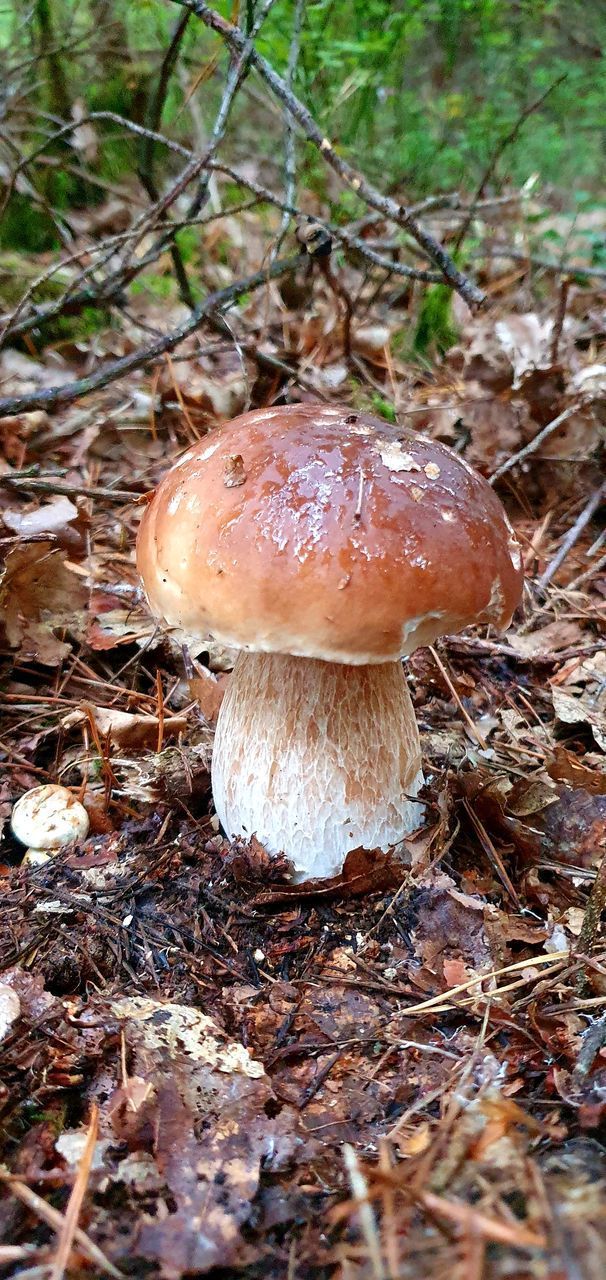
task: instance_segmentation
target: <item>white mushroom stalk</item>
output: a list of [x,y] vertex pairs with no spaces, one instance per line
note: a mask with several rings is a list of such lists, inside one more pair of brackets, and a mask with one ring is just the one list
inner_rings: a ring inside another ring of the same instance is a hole
[[423,806],[414,800],[423,782],[419,733],[403,669],[399,662],[352,666],[270,653],[241,653],[238,658],[219,714],[213,755],[212,780],[216,810],[227,836],[249,838],[254,834],[271,855],[287,852],[299,880],[338,874],[348,853],[356,848],[387,851],[422,823]]

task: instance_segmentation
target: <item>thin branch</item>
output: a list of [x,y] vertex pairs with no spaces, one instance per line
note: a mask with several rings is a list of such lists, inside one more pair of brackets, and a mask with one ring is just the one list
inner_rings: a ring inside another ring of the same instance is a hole
[[440,270],[445,280],[473,307],[485,304],[486,296],[469,278],[459,271],[449,254],[430,232],[415,219],[410,210],[378,191],[345,160],[338,153],[329,139],[322,134],[310,112],[288,87],[283,78],[278,75],[268,61],[252,48],[238,27],[229,22],[202,0],[171,0],[192,10],[206,25],[217,32],[230,47],[241,55],[246,51],[249,62],[258,72],[274,94],[299,124],[309,142],[316,146],[331,167],[362,201],[408,231],[427,256]]
[[562,412],[542,429],[531,441],[494,471],[488,481],[492,485],[506,473],[537,451],[548,438],[568,419],[578,410],[579,405],[575,403]]
[[[159,196],[154,174],[155,146],[154,140],[150,136],[150,132],[155,133],[159,130],[171,76],[176,65],[180,48],[191,14],[185,11],[176,24],[171,40],[162,62],[157,86],[149,104],[146,120],[147,134],[142,141],[139,177],[151,201],[157,203]],[[180,249],[173,230],[169,248],[180,297],[184,304],[193,311],[195,307],[195,302]],[[169,215],[165,212],[161,220],[166,222]]]
[[511,248],[507,246],[500,246],[478,251],[472,254],[472,258],[484,260],[488,258],[494,259],[505,258],[525,264],[529,267],[534,267],[556,275],[567,275],[573,277],[583,277],[601,279],[606,279],[606,268],[601,268],[562,261],[558,262]]
[[[81,257],[81,250],[51,267],[33,282],[12,313],[4,319],[4,327],[0,335],[0,348],[62,314],[76,314],[86,307],[111,305],[126,288],[148,265],[152,265],[166,248],[170,236],[163,236],[147,253],[127,267],[120,267],[98,283],[78,289],[77,285],[102,268],[104,261],[88,264],[60,298],[44,304],[32,304],[36,309],[20,322],[19,315],[34,290],[64,266]],[[371,249],[365,240],[347,230],[316,217],[317,224],[326,230],[329,235],[370,263],[394,275],[429,283],[441,282],[441,273],[415,268],[395,261]],[[257,198],[287,212],[292,216],[300,216],[300,211],[294,206],[289,206],[276,194],[224,164],[211,160],[208,166],[210,170],[222,173],[248,190]],[[132,228],[121,236],[109,238],[101,244],[87,250],[105,256],[106,261],[113,256],[116,246],[139,236],[139,228]],[[211,219],[187,218],[171,224],[171,233],[185,226],[203,225]],[[234,212],[231,207],[212,217],[226,216]],[[194,154],[179,148],[188,155]],[[153,135],[161,139],[163,135]]]
[[[289,226],[291,216],[288,207],[294,204],[296,188],[296,141],[292,118],[288,115],[285,127],[285,203],[286,207],[283,212],[279,236],[275,251],[276,257]],[[286,79],[287,88],[292,92],[300,53],[302,24],[305,7],[305,0],[296,0]]]
[[563,329],[565,319],[567,303],[571,282],[569,277],[564,277],[560,284],[557,309],[552,333],[549,358],[552,364],[555,365],[558,359],[559,345]]
[[524,109],[513,126],[497,145],[483,173],[455,241],[453,252],[456,256],[467,233],[475,213],[478,202],[484,194],[485,187],[495,169],[500,158],[506,149],[515,141],[527,119],[542,106],[549,95],[567,79],[569,73],[564,73],[535,100]]
[[99,1108],[94,1103],[91,1110],[91,1118],[84,1148],[59,1235],[56,1255],[50,1273],[49,1280],[63,1280],[78,1227],[78,1222],[91,1171],[98,1130]]
[[0,398],[0,416],[8,416],[40,408],[48,409],[71,403],[75,400],[107,385],[153,361],[176,347],[205,323],[209,315],[219,312],[233,305],[242,295],[264,286],[271,280],[295,271],[305,259],[303,255],[297,255],[288,259],[283,259],[256,273],[208,296],[195,310],[186,322],[146,347],[133,352],[110,363],[101,365],[89,375],[67,384],[55,386],[27,395]]
[[564,562],[571,550],[598,509],[606,499],[606,481],[604,481],[592,495],[564,539],[558,551],[551,561],[538,581],[537,586],[539,590],[544,590]]
[[153,180],[155,155],[155,139],[153,135],[158,133],[162,119],[170,80],[176,65],[182,41],[191,16],[186,10],[177,22],[169,45],[163,58],[155,91],[151,96],[146,114],[145,127],[146,131],[142,140],[140,164],[141,171]]
[[131,502],[142,497],[141,493],[132,491],[99,487],[91,487],[67,484],[56,480],[37,477],[21,477],[4,474],[0,476],[0,486],[18,490],[18,491],[47,493],[72,497],[81,497],[101,499],[107,499],[121,503]]
[[[65,1219],[63,1215],[18,1178],[0,1169],[0,1180],[16,1198],[56,1232],[62,1231]],[[116,1280],[122,1280],[123,1274],[108,1260],[100,1249],[81,1228],[77,1227],[74,1236],[76,1242],[93,1265],[112,1276]]]

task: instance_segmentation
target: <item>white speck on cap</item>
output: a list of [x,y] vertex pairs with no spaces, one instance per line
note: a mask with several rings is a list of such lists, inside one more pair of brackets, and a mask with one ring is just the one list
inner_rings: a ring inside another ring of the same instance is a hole
[[379,450],[382,462],[389,471],[400,472],[421,471],[420,465],[416,462],[411,453],[404,450],[399,442],[396,441],[385,444],[384,442]]

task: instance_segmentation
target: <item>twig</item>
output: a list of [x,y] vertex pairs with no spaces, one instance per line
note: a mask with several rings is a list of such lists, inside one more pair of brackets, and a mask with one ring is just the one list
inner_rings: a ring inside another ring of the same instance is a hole
[[385,1276],[378,1230],[373,1209],[370,1202],[368,1185],[360,1167],[355,1150],[348,1144],[343,1145],[343,1158],[347,1171],[362,1233],[367,1247],[372,1268],[372,1274],[373,1280],[385,1280]]
[[142,140],[140,166],[141,172],[149,177],[153,183],[155,152],[155,141],[153,134],[157,133],[160,127],[170,80],[176,65],[182,41],[191,16],[191,12],[185,11],[180,17],[176,24],[168,47],[163,58],[155,92],[151,95],[146,114],[145,124],[146,132]]
[[311,1082],[303,1092],[302,1096],[298,1105],[298,1110],[302,1112],[313,1099],[326,1080],[333,1068],[342,1056],[342,1050],[340,1049],[329,1056],[324,1065],[318,1068]]
[[478,974],[464,983],[459,984],[436,996],[431,997],[413,1006],[403,1007],[400,1011],[401,1017],[408,1017],[429,1011],[444,1012],[472,1002],[482,996],[492,1001],[499,997],[508,987],[495,988],[487,993],[479,991],[469,998],[453,1003],[452,998],[463,993],[467,993],[484,982],[506,974],[530,969],[544,965],[560,964],[568,959],[570,954],[568,949],[536,956],[483,974]]
[[90,1175],[98,1130],[99,1110],[97,1105],[93,1104],[91,1110],[91,1118],[84,1148],[60,1232],[56,1255],[50,1274],[49,1280],[62,1280],[69,1261],[69,1257],[77,1230],[78,1221]]
[[602,268],[566,262],[558,262],[505,246],[499,246],[477,251],[471,255],[474,259],[501,258],[507,258],[513,261],[527,264],[557,275],[566,274],[572,277],[584,276],[589,278],[606,279],[606,268]]
[[494,471],[488,481],[492,485],[505,474],[538,450],[545,441],[567,420],[578,410],[578,404],[574,403],[567,408],[541,430],[531,441]]
[[41,408],[47,409],[70,403],[79,398],[106,386],[129,373],[156,360],[166,352],[171,351],[203,325],[210,314],[218,312],[232,305],[243,295],[267,284],[269,280],[278,278],[296,270],[305,259],[304,255],[297,255],[288,259],[279,260],[270,266],[221,290],[209,295],[195,310],[185,323],[148,346],[100,367],[87,376],[66,384],[51,387],[26,395],[0,398],[0,416],[7,416]]
[[501,156],[504,152],[516,139],[523,125],[530,115],[539,109],[550,94],[562,83],[567,79],[568,73],[564,73],[535,100],[524,109],[513,126],[497,145],[483,173],[455,241],[453,252],[456,256],[466,235],[476,210],[477,204],[483,195],[486,184],[492,175]]
[[603,555],[586,570],[579,575],[566,585],[565,591],[572,591],[577,590],[596,575],[600,573],[606,566],[606,555]]
[[586,504],[575,522],[564,539],[558,551],[551,561],[538,581],[537,586],[539,590],[544,590],[561,566],[583,531],[606,497],[606,481],[604,481],[594,493]]
[[463,799],[463,806],[486,855],[497,874],[516,909],[521,910],[522,906],[520,899],[509,876],[499,853],[484,826],[466,799]]
[[[59,1232],[63,1231],[64,1216],[17,1177],[0,1169],[0,1179],[8,1188],[12,1194],[24,1204],[54,1231]],[[80,1227],[76,1227],[73,1238],[91,1262],[101,1270],[108,1273],[116,1280],[122,1280],[123,1274],[109,1261],[101,1250]]]
[[[284,197],[286,206],[294,206],[296,183],[296,144],[292,118],[288,115],[285,126],[285,193]],[[300,51],[302,23],[305,7],[305,0],[296,0],[286,78],[287,88],[292,92]],[[291,215],[286,207],[283,212],[278,240],[274,251],[277,256],[290,222]]]
[[419,1193],[419,1201],[432,1215],[444,1218],[458,1226],[477,1233],[487,1240],[522,1249],[545,1249],[545,1237],[529,1230],[517,1222],[509,1223],[492,1218],[478,1211],[475,1207],[459,1200],[445,1198],[427,1191]]
[[[606,907],[606,851],[603,856],[589,895],[578,940],[577,949],[581,955],[589,955],[599,932],[602,913]],[[577,980],[577,991],[580,996],[586,995],[589,989],[588,974],[586,968],[582,965]]]
[[459,271],[449,254],[430,232],[416,220],[410,210],[378,191],[345,160],[338,153],[329,139],[322,134],[310,112],[288,87],[283,78],[278,75],[268,61],[254,49],[238,27],[229,22],[202,0],[171,0],[192,10],[207,26],[216,31],[233,50],[241,54],[246,51],[249,60],[275,95],[299,124],[309,142],[316,146],[327,162],[348,186],[367,204],[408,231],[430,260],[438,266],[444,278],[470,305],[476,307],[485,303],[487,297],[469,278]]
[[343,355],[345,360],[349,360],[352,352],[351,333],[351,326],[353,315],[353,302],[346,287],[333,270],[330,257],[313,259],[335,297],[339,299],[343,307]]
[[429,650],[459,710],[471,733],[481,750],[486,751],[487,745],[485,740],[466,710],[447,670],[439,655],[433,646],[429,646]]
[[55,480],[35,477],[22,477],[6,474],[0,476],[0,485],[26,491],[64,495],[70,497],[80,497],[106,499],[114,500],[121,503],[134,501],[142,497],[141,493],[125,490],[65,484]]
[[[41,304],[32,303],[34,311],[23,320],[19,319],[21,312],[35,290],[55,273],[82,256],[82,250],[71,254],[49,268],[33,281],[13,312],[4,318],[4,327],[0,335],[0,348],[62,314],[76,314],[85,307],[96,306],[101,307],[115,304],[129,284],[148,266],[153,264],[167,247],[169,235],[185,226],[203,225],[211,219],[187,218],[171,224],[171,230],[157,242],[140,258],[115,270],[98,283],[78,288],[79,284],[101,269],[114,253],[116,247],[140,236],[140,229],[136,226],[120,236],[111,237],[88,251],[105,257],[86,266],[60,299]],[[397,276],[434,284],[443,280],[441,273],[414,267],[395,261],[372,249],[365,240],[348,230],[316,218],[316,222],[332,237],[372,264]],[[299,209],[287,204],[274,193],[228,166],[210,159],[206,168],[214,172],[222,173],[248,190],[261,201],[266,201],[292,216],[299,216]],[[178,147],[160,134],[153,134],[154,139]],[[107,111],[88,118],[109,117],[122,120]],[[193,159],[194,153],[179,146],[179,153]],[[123,122],[139,133],[147,132],[127,121]],[[229,207],[219,216],[225,216],[235,211]]]
[[552,365],[557,363],[560,339],[562,334],[566,311],[567,301],[571,283],[569,276],[561,280],[558,298],[558,304],[552,334],[549,357]]

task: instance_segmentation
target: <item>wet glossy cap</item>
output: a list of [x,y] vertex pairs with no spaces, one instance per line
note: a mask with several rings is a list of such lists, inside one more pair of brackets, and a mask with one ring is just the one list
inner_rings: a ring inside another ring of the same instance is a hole
[[255,411],[234,419],[187,452],[165,477],[144,514],[138,538],[137,562],[152,611],[171,625],[245,649],[278,652],[354,664],[394,660],[445,633],[453,633],[473,623],[507,624],[520,600],[522,584],[521,552],[498,498],[486,481],[447,447],[349,408],[306,404]]

